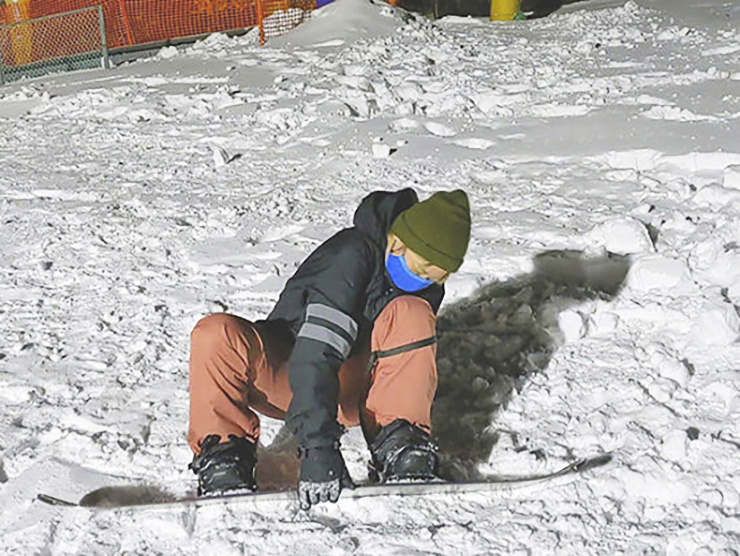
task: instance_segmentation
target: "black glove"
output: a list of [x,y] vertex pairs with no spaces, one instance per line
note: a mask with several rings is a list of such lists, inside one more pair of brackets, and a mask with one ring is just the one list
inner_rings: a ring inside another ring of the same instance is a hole
[[337,444],[334,446],[320,447],[308,449],[301,449],[299,453],[302,458],[298,488],[298,497],[301,509],[306,510],[317,503],[329,501],[336,502],[343,488],[355,488]]

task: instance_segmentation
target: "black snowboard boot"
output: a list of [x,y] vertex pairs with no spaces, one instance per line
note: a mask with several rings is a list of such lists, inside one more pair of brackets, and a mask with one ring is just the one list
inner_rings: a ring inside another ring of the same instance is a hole
[[253,491],[257,489],[254,470],[257,461],[255,444],[245,438],[229,435],[229,441],[220,444],[221,437],[217,435],[209,435],[201,443],[201,453],[195,457],[189,466],[198,476],[198,496],[222,493],[226,491],[247,489]]
[[370,446],[372,456],[371,471],[381,483],[397,481],[417,480],[428,481],[437,479],[436,473],[438,465],[438,447],[424,430],[403,419],[399,419],[382,428]]

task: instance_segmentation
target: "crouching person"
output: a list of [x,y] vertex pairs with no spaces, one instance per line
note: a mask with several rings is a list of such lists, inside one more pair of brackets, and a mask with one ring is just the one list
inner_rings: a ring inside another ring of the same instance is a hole
[[188,441],[195,455],[191,468],[197,474],[199,493],[205,495],[239,489],[257,489],[254,472],[260,423],[258,413],[283,420],[298,439],[301,461],[298,496],[304,510],[317,502],[337,500],[343,488],[354,488],[340,450],[340,435],[344,427],[361,425],[372,455],[371,465],[381,481],[434,478],[438,462],[435,445],[431,440],[431,409],[437,385],[435,333],[435,318],[444,294],[443,282],[461,266],[470,238],[470,209],[464,191],[438,192],[420,203],[412,188],[394,192],[373,192],[362,201],[354,216],[354,226],[338,232],[310,254],[287,283],[274,309],[264,321],[251,322],[233,315],[215,314],[203,318],[192,332],[190,370],[190,417]]

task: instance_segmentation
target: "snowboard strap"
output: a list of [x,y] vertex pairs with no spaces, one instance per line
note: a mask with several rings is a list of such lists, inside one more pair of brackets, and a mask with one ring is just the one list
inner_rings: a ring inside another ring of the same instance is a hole
[[435,336],[412,342],[408,344],[387,350],[381,351],[376,351],[372,352],[367,366],[367,372],[370,373],[372,372],[378,360],[378,359],[392,356],[429,346],[434,345],[437,341],[436,334]]

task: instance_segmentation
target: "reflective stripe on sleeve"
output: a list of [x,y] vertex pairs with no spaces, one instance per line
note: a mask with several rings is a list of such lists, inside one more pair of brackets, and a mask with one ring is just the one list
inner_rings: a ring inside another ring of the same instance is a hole
[[350,352],[351,348],[351,344],[342,336],[328,328],[314,323],[306,322],[302,326],[298,334],[298,338],[306,338],[315,340],[329,345],[338,351],[341,355],[343,359],[346,359]]
[[307,322],[311,317],[316,317],[327,321],[337,326],[346,332],[353,341],[356,340],[358,332],[358,325],[350,316],[332,307],[321,304],[308,304],[306,311],[306,318]]

